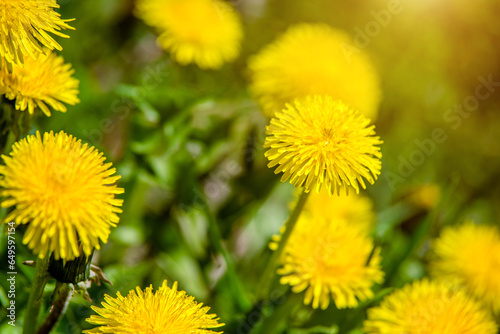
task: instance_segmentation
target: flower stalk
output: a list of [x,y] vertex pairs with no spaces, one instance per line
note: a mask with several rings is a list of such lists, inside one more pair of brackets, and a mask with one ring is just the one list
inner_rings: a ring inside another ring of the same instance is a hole
[[289,238],[296,224],[304,206],[307,200],[309,193],[304,190],[301,193],[298,201],[287,221],[285,223],[285,230],[278,245],[278,248],[274,251],[269,260],[265,269],[261,283],[259,293],[258,295],[260,299],[265,299],[272,284],[275,274],[276,267],[279,265],[279,261]]
[[50,277],[48,273],[48,267],[50,259],[50,256],[46,256],[42,259],[39,258],[36,262],[35,273],[24,319],[23,334],[34,334],[36,331],[38,316],[43,299],[43,291],[46,284]]
[[288,295],[284,298],[284,302],[277,306],[271,314],[263,320],[261,325],[256,331],[257,334],[277,333],[280,325],[296,310],[296,308],[302,304],[301,301],[302,296],[299,294],[292,293],[294,294]]
[[71,290],[70,286],[66,283],[58,283],[54,294],[56,297],[52,304],[53,305],[47,317],[43,323],[37,331],[36,334],[48,334],[55,326],[64,313],[70,300],[72,295],[70,294]]

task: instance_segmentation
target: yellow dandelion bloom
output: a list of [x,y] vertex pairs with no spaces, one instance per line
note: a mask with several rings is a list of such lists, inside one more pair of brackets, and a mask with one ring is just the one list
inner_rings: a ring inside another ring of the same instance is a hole
[[374,246],[373,242],[362,228],[353,225],[341,220],[329,220],[318,214],[302,213],[286,244],[280,261],[282,265],[276,272],[282,276],[280,280],[281,284],[292,286],[292,291],[296,293],[306,290],[304,301],[306,305],[312,304],[312,307],[326,309],[332,299],[337,308],[349,308],[356,307],[359,302],[374,297],[370,287],[375,283],[382,283],[383,275],[380,264],[381,260],[379,248],[375,250],[367,266],[367,263]]
[[[376,217],[372,200],[367,196],[360,194],[353,194],[345,195],[341,193],[337,196],[331,196],[324,189],[317,193],[311,193],[300,214],[309,215],[321,215],[322,219],[330,221],[339,221],[359,227],[362,231],[370,232],[374,226],[376,221]],[[273,251],[278,249],[279,243],[281,239],[281,235],[277,235],[273,235],[269,247]],[[285,231],[284,225],[279,231],[282,235]],[[296,203],[292,203],[291,207],[295,207]]]
[[23,67],[14,67],[11,74],[4,66],[0,71],[0,94],[11,100],[15,100],[15,106],[17,110],[23,111],[27,109],[30,114],[34,113],[36,107],[40,108],[47,116],[51,115],[49,106],[57,111],[66,112],[66,107],[62,102],[73,105],[79,102],[78,95],[78,89],[79,81],[71,76],[74,72],[70,64],[64,64],[63,58],[48,51],[46,55],[40,55],[36,61],[30,58],[26,59]]
[[106,244],[110,231],[110,226],[116,226],[119,220],[117,213],[121,212],[122,200],[114,198],[116,194],[124,192],[114,184],[121,176],[111,176],[116,172],[111,163],[104,163],[105,157],[94,148],[61,131],[60,133],[45,133],[42,138],[39,132],[15,143],[9,156],[2,155],[5,165],[0,167],[0,197],[4,197],[1,207],[15,207],[5,218],[5,222],[13,221],[17,224],[28,224],[22,241],[42,259],[49,252],[53,252],[56,259],[71,260],[80,255],[82,249],[88,257],[95,248],[99,249],[99,239]]
[[169,289],[166,279],[162,286],[154,294],[152,285],[143,292],[139,287],[131,291],[125,298],[118,291],[117,299],[105,294],[105,300],[102,304],[104,308],[91,307],[99,315],[92,315],[86,320],[92,324],[101,326],[90,330],[86,330],[82,333],[114,333],[119,334],[126,333],[149,334],[172,333],[187,333],[196,334],[221,333],[210,330],[210,328],[217,328],[225,325],[219,322],[215,314],[207,314],[209,307],[202,307],[203,303],[198,303],[184,292],[177,290],[177,282]]
[[25,60],[26,56],[37,59],[39,55],[45,53],[42,46],[52,49],[62,50],[62,48],[48,33],[61,37],[67,38],[70,37],[60,32],[61,29],[75,29],[67,24],[70,20],[62,20],[59,13],[55,12],[54,9],[59,7],[55,0],[0,0],[0,58],[4,58],[7,63],[18,65],[22,65]]
[[440,237],[433,241],[431,247],[434,257],[430,264],[430,270],[433,277],[462,285],[479,299],[491,307],[495,312],[500,314],[500,229],[494,226],[482,225],[477,225],[472,222],[468,222],[460,226],[445,227]]
[[497,334],[497,329],[491,315],[478,302],[471,298],[462,289],[454,289],[442,282],[433,282],[425,279],[408,285],[386,297],[379,306],[368,310],[368,317],[364,324],[364,331],[369,334],[405,333],[410,334],[462,334],[466,333],[483,334]]
[[159,44],[166,50],[171,52],[174,59],[179,63],[183,65],[195,63],[202,69],[218,69],[226,62],[231,62],[239,55],[241,42],[243,35],[241,22],[239,16],[230,4],[221,0],[137,0],[136,7],[136,15],[149,25],[155,27],[161,33],[158,39]]
[[365,195],[359,194],[352,194],[346,195],[341,193],[339,196],[331,196],[328,192],[323,189],[320,193],[311,193],[303,209],[303,213],[314,213],[318,215],[320,214],[327,220],[341,220],[359,227],[366,231],[370,231],[374,226],[376,219],[373,202],[370,198]]
[[352,44],[348,35],[342,31],[334,29],[324,24],[299,24],[290,28],[281,36],[249,61],[249,67],[251,74],[251,84],[250,89],[259,101],[265,114],[271,117],[284,107],[285,103],[314,94],[328,95],[341,100],[351,105],[367,117],[372,119],[376,117],[381,94],[379,81],[378,77],[367,56],[360,50],[352,52]]
[[342,102],[334,100],[327,96],[312,96],[305,99],[295,101],[294,105],[287,104],[283,111],[277,113],[271,120],[266,132],[265,147],[270,149],[264,154],[270,160],[269,167],[280,165],[276,168],[275,173],[284,172],[281,182],[288,180],[297,187],[304,186],[307,193],[314,188],[319,192],[324,182],[330,194],[343,187],[347,193],[348,187],[352,187],[359,193],[359,186],[366,188],[363,178],[372,184],[380,173],[381,163],[380,147],[374,146],[382,143],[379,137],[375,135],[374,126],[368,126],[370,121],[359,113]]

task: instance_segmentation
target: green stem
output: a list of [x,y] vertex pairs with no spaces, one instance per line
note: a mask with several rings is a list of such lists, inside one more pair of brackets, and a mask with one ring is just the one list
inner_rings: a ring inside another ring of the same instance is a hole
[[45,320],[36,333],[37,334],[48,334],[55,326],[63,314],[71,297],[70,294],[71,289],[67,283],[58,283],[58,287],[56,289],[57,297],[52,304],[53,305],[49,314]]
[[14,101],[3,97],[0,94],[0,154],[7,152],[7,148],[10,148],[14,141],[18,141],[21,137],[25,136],[29,133],[32,116],[26,112],[20,112],[16,109]]
[[303,190],[295,207],[288,219],[285,223],[285,230],[278,245],[278,248],[274,251],[265,268],[258,294],[259,299],[264,299],[266,298],[273,281],[275,277],[275,268],[279,265],[279,261],[284,250],[287,242],[297,222],[301,212],[306,202],[308,197],[308,193]]
[[263,320],[261,325],[256,329],[256,334],[261,334],[278,333],[277,329],[296,308],[296,306],[302,303],[303,294],[292,293],[287,295],[283,303],[276,306],[276,309]]
[[6,102],[7,100],[0,95],[0,154],[4,153],[7,146],[11,125],[10,123],[13,116],[12,115],[14,110],[10,104]]
[[36,261],[35,272],[26,312],[24,317],[23,334],[34,334],[36,330],[37,323],[40,307],[43,301],[43,292],[45,285],[50,277],[48,273],[48,266],[50,258],[47,254],[43,259],[39,259]]

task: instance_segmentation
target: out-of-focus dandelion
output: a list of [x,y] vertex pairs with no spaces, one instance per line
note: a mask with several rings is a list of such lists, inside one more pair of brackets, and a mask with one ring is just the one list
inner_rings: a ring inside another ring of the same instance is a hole
[[17,224],[26,224],[27,228],[22,241],[40,257],[44,258],[49,252],[53,252],[55,259],[71,260],[81,255],[82,250],[86,256],[91,255],[94,248],[100,249],[99,240],[106,244],[112,226],[116,226],[119,220],[118,216],[123,200],[114,198],[116,194],[121,194],[125,190],[117,187],[115,183],[121,176],[112,176],[116,172],[111,163],[104,163],[105,157],[94,148],[82,143],[74,137],[61,131],[60,133],[45,133],[42,138],[39,132],[15,143],[9,156],[2,156],[5,165],[0,167],[0,196],[4,197],[1,207],[15,207],[5,218],[6,222],[13,221]]
[[464,287],[500,315],[500,231],[498,227],[486,225],[477,225],[470,221],[460,226],[449,226],[442,231],[441,236],[432,242],[431,247],[433,258],[430,263],[430,270],[433,277],[460,285]]
[[62,47],[49,35],[52,34],[61,37],[68,38],[69,36],[60,32],[61,29],[75,29],[67,24],[70,20],[65,20],[61,19],[60,14],[53,10],[60,7],[55,0],[0,0],[0,58],[4,59],[6,63],[0,62],[2,68],[9,64],[22,65],[28,56],[33,60],[37,59],[39,55],[44,53],[43,46],[51,50],[55,49],[62,50]]
[[323,189],[320,193],[311,192],[302,212],[311,214],[320,215],[327,220],[336,221],[340,220],[361,228],[366,231],[370,231],[374,226],[376,219],[373,202],[370,198],[362,194],[351,194],[347,195],[340,193],[339,196],[331,196],[328,192]]
[[251,59],[249,65],[251,72],[251,84],[250,89],[260,103],[265,114],[271,117],[278,111],[282,110],[285,104],[297,98],[303,98],[309,95],[320,94],[328,95],[341,100],[357,109],[365,116],[372,119],[376,117],[381,94],[378,77],[367,56],[359,49],[353,52],[354,48],[348,35],[342,31],[334,29],[324,24],[299,24],[290,28],[280,37]]
[[63,58],[47,50],[47,54],[41,54],[36,61],[30,58],[25,59],[24,67],[14,67],[10,73],[4,65],[0,70],[0,94],[11,100],[15,100],[15,109],[22,111],[27,109],[30,114],[34,113],[37,107],[48,116],[52,115],[49,107],[55,110],[63,112],[67,110],[65,105],[62,102],[73,105],[79,102],[78,95],[78,89],[79,81],[71,76],[74,72],[70,64],[65,64]]
[[288,180],[297,187],[304,187],[306,193],[315,188],[318,193],[324,184],[330,195],[344,187],[346,194],[349,187],[354,188],[359,193],[359,185],[366,189],[365,178],[371,185],[380,173],[381,163],[381,154],[378,145],[382,143],[379,137],[375,135],[374,126],[369,126],[369,120],[347,105],[328,96],[311,96],[301,100],[296,100],[293,105],[287,104],[283,111],[276,113],[266,131],[267,136],[264,147],[269,148],[265,155],[270,160],[269,167],[277,166],[275,173],[283,172],[282,182]]
[[[359,301],[363,301],[373,297],[372,285],[383,281],[383,274],[380,264],[381,260],[379,248],[372,253],[374,245],[364,228],[343,220],[334,220],[326,219],[320,211],[315,213],[303,212],[297,222],[286,244],[280,261],[282,266],[278,269],[277,274],[282,275],[280,283],[292,285],[292,291],[296,293],[306,290],[304,301],[305,305],[312,304],[313,308],[327,309],[331,299],[338,308],[349,308],[356,307]],[[276,249],[280,238],[274,238],[271,248]]]
[[203,69],[219,69],[224,63],[233,61],[239,55],[241,42],[243,35],[242,25],[239,16],[232,6],[223,0],[136,0],[136,15],[149,25],[157,28],[160,34],[158,42],[164,49],[171,52],[174,60],[183,65],[194,63]]
[[408,285],[386,297],[379,306],[368,310],[368,317],[364,324],[364,331],[370,334],[393,333],[405,333],[412,334],[423,333],[427,334],[436,333],[459,334],[463,333],[486,334],[497,334],[496,325],[490,313],[485,310],[480,303],[469,296],[464,290],[453,288],[443,282],[433,282],[425,279]]
[[209,329],[224,326],[214,314],[207,314],[209,307],[202,307],[203,303],[197,303],[193,297],[189,296],[183,291],[177,291],[177,282],[169,289],[166,279],[157,291],[153,293],[153,287],[146,288],[144,292],[138,287],[130,292],[125,298],[118,291],[116,299],[106,294],[101,308],[92,305],[92,309],[99,315],[92,315],[87,319],[89,323],[100,326],[93,329],[84,331],[84,333],[136,333],[140,334],[153,333],[194,333],[198,334],[219,333]]

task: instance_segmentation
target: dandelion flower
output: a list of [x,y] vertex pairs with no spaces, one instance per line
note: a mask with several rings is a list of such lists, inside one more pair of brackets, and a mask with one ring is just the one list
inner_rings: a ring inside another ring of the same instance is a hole
[[381,157],[380,148],[374,145],[381,144],[380,138],[375,135],[374,126],[368,126],[369,120],[342,102],[334,100],[327,96],[312,96],[305,99],[295,101],[294,105],[287,104],[284,110],[273,117],[267,129],[267,135],[264,147],[269,148],[265,155],[270,160],[269,167],[278,166],[274,173],[284,172],[281,182],[288,180],[297,187],[304,186],[307,193],[314,188],[319,192],[324,182],[330,194],[344,186],[346,194],[348,187],[353,187],[359,193],[359,186],[366,188],[363,178],[372,184],[380,173],[381,163]]
[[250,89],[259,101],[265,114],[270,117],[283,108],[285,103],[314,94],[328,95],[341,100],[351,105],[365,116],[372,119],[376,117],[381,94],[377,75],[368,58],[360,49],[354,52],[348,35],[342,31],[334,29],[324,24],[299,24],[290,28],[281,36],[249,61],[249,68],[251,72],[251,84]]
[[358,300],[363,301],[373,297],[372,284],[383,282],[383,273],[380,266],[381,259],[379,249],[375,250],[370,258],[374,246],[373,242],[362,228],[353,225],[341,220],[329,220],[320,215],[314,215],[306,213],[301,214],[286,244],[281,259],[282,266],[276,272],[282,276],[280,280],[281,284],[289,284],[295,294],[306,290],[304,301],[306,305],[312,304],[312,307],[326,309],[332,299],[337,308],[351,308],[358,306]]
[[195,63],[202,69],[218,69],[226,62],[231,62],[238,56],[243,35],[240,19],[233,7],[223,0],[138,0],[136,6],[136,14],[148,24],[158,29],[160,33],[158,42],[165,50],[170,51],[177,62],[183,65]]
[[124,192],[114,184],[121,176],[111,176],[116,172],[111,163],[104,163],[105,159],[96,149],[65,133],[46,133],[42,136],[38,132],[15,143],[9,156],[2,156],[5,166],[0,166],[0,197],[4,197],[1,207],[15,207],[5,218],[6,222],[13,221],[17,224],[28,224],[22,241],[42,259],[49,252],[53,252],[55,259],[71,260],[81,255],[81,248],[86,256],[90,255],[94,248],[99,249],[99,239],[106,244],[111,226],[115,227],[119,220],[117,213],[121,212],[122,200],[114,198],[116,194]]
[[62,20],[59,13],[53,10],[60,7],[55,0],[0,0],[0,58],[3,58],[8,64],[22,65],[27,55],[34,60],[41,54],[45,53],[42,46],[52,50],[55,49],[62,50],[62,48],[48,33],[61,37],[67,38],[70,37],[60,32],[61,29],[75,29],[67,24],[70,20]]
[[339,196],[331,196],[328,192],[323,189],[320,193],[311,193],[303,209],[303,213],[320,214],[327,220],[341,220],[345,222],[359,227],[366,231],[370,231],[374,226],[376,219],[372,200],[367,196],[360,194],[353,194],[345,195],[341,193]]
[[460,289],[454,289],[442,282],[433,282],[425,279],[408,285],[386,297],[379,306],[368,310],[368,318],[364,323],[364,331],[369,334],[396,333],[419,334],[462,334],[466,333],[483,334],[497,334],[496,325],[490,314],[477,302]]
[[430,264],[430,271],[435,278],[450,281],[461,285],[474,294],[476,298],[484,302],[492,308],[495,312],[500,314],[500,231],[498,227],[485,225],[477,225],[472,222],[468,222],[460,226],[453,226],[444,229],[440,237],[433,241],[431,248],[434,257]]
[[36,107],[42,110],[47,116],[51,115],[49,106],[55,110],[63,112],[67,110],[65,105],[62,102],[73,105],[79,102],[78,95],[78,87],[79,81],[71,76],[74,72],[70,64],[64,64],[63,58],[48,51],[46,55],[40,55],[37,60],[27,58],[23,67],[14,67],[11,74],[4,66],[0,71],[0,94],[4,94],[9,100],[15,100],[15,106],[17,110],[23,111],[27,109],[30,114],[34,113]]
[[215,314],[207,314],[209,307],[202,307],[203,303],[198,303],[184,292],[177,290],[177,282],[169,289],[166,279],[160,289],[153,294],[153,287],[146,288],[144,292],[138,287],[130,292],[125,298],[118,291],[116,299],[106,294],[102,309],[92,305],[92,309],[99,315],[92,315],[86,320],[92,324],[101,326],[93,329],[84,331],[84,333],[135,333],[139,334],[184,333],[200,334],[219,333],[208,329],[222,327],[224,324],[218,322]]

